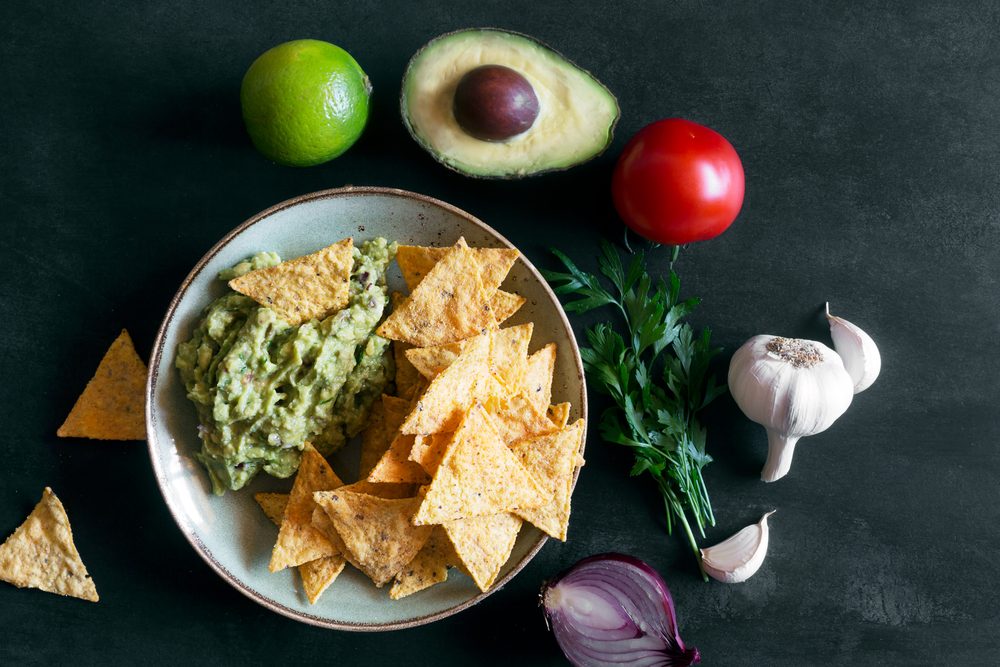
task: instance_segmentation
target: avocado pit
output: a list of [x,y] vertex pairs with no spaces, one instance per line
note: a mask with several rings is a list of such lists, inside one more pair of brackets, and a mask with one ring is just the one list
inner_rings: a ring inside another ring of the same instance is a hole
[[531,84],[523,75],[506,66],[490,64],[477,67],[466,73],[457,84],[453,104],[453,113],[460,127],[471,136],[484,141],[505,141],[530,129],[539,114],[539,101]]

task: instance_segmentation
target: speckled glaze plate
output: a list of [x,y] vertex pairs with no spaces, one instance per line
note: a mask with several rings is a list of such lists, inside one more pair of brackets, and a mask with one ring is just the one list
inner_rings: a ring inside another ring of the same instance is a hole
[[[146,400],[147,438],[155,476],[172,515],[186,538],[210,567],[243,594],[274,611],[309,624],[342,630],[371,631],[398,629],[432,622],[463,610],[501,588],[525,566],[544,544],[546,535],[525,523],[512,553],[490,592],[481,593],[470,578],[453,569],[447,582],[395,602],[388,598],[388,586],[378,590],[364,575],[349,566],[313,606],[307,602],[294,567],[271,575],[267,567],[277,531],[255,503],[253,494],[260,491],[289,491],[292,482],[262,475],[242,491],[214,497],[206,474],[193,456],[199,449],[196,415],[174,365],[176,345],[190,336],[204,308],[227,289],[215,274],[260,250],[273,250],[286,259],[307,254],[349,235],[359,241],[380,235],[403,244],[450,245],[463,235],[472,246],[514,246],[494,230],[465,211],[428,197],[396,189],[353,187],[311,193],[279,204],[250,218],[225,236],[198,262],[174,296],[159,331],[151,357]],[[586,416],[587,407],[582,365],[573,332],[558,301],[534,267],[522,256],[512,269],[503,287],[526,296],[527,302],[506,325],[535,321],[531,352],[549,342],[559,343],[553,389],[553,402],[572,401],[571,420]],[[356,478],[359,450],[356,442],[330,458],[335,471],[348,482]],[[405,287],[395,262],[389,272],[390,290]]]

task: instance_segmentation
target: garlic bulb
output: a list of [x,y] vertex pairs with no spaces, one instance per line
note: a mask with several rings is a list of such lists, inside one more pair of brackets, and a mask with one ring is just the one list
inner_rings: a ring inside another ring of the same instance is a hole
[[835,350],[841,357],[847,371],[854,383],[854,393],[859,393],[871,386],[880,373],[881,359],[879,351],[873,339],[864,331],[850,322],[830,314],[829,303],[826,303],[826,316],[829,322]]
[[789,472],[796,443],[802,437],[822,432],[846,411],[853,398],[854,384],[839,355],[820,342],[761,335],[750,339],[735,354],[730,365],[728,377],[729,388],[737,404],[747,417],[764,426],[768,434],[768,454],[761,478],[766,482],[773,482]]
[[774,514],[773,510],[764,515],[758,523],[746,527],[722,542],[706,549],[701,549],[702,567],[706,574],[723,583],[741,583],[757,572],[764,560],[769,542],[768,517]]

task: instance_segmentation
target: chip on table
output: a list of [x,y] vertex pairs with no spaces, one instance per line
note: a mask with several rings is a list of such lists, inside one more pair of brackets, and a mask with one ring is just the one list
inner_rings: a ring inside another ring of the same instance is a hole
[[67,514],[61,502],[50,488],[46,486],[41,499],[29,516],[0,547],[0,579],[21,588],[30,587],[61,595],[97,602],[99,598],[96,587],[87,570],[74,543],[72,531]]
[[102,358],[93,377],[75,403],[70,413],[57,431],[58,437],[74,437],[109,440],[142,440],[146,439],[145,426],[145,387],[147,376],[147,368],[136,352],[132,340],[127,331],[123,329]]

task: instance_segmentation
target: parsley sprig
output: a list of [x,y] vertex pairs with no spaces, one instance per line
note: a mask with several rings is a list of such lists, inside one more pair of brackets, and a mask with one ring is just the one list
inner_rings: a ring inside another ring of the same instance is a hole
[[597,389],[610,396],[615,403],[601,417],[600,430],[604,440],[631,448],[635,458],[631,476],[647,473],[654,479],[664,500],[668,533],[672,533],[675,522],[682,526],[697,558],[699,552],[691,521],[703,538],[705,525],[716,524],[701,469],[712,460],[706,451],[706,431],[696,415],[728,388],[709,373],[709,362],[720,350],[710,345],[710,331],[707,327],[697,334],[684,319],[701,301],[695,297],[680,301],[680,279],[671,267],[668,281],[652,278],[646,270],[643,252],[634,253],[626,268],[617,250],[604,240],[599,261],[600,271],[612,285],[607,290],[598,276],[579,269],[563,252],[552,250],[569,272],[543,272],[557,294],[574,299],[565,302],[565,309],[572,313],[583,313],[610,305],[620,311],[624,327],[601,322],[585,332],[591,347],[580,350],[588,376]]

